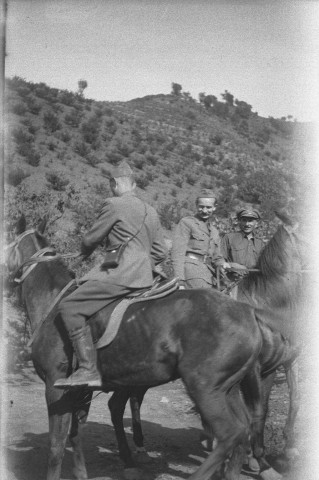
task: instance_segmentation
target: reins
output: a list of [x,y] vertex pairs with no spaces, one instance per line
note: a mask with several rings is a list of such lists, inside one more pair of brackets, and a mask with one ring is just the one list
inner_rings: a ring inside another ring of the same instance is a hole
[[[74,254],[70,253],[66,254],[57,254],[53,248],[49,247],[41,248],[36,239],[32,236],[33,243],[38,250],[27,260],[22,263],[16,270],[13,276],[15,284],[21,285],[22,283],[38,264],[64,258],[77,258],[81,256],[81,253]],[[73,278],[59,293],[51,303],[43,316],[41,321],[37,324],[27,345],[29,347],[31,346],[45,320],[53,313],[56,306],[70,288],[77,283]],[[34,234],[36,230],[28,230],[22,234],[13,242],[6,247],[7,249],[15,247],[17,250],[21,240],[28,235]],[[17,277],[18,273],[25,267],[28,267],[23,273],[21,277]]]

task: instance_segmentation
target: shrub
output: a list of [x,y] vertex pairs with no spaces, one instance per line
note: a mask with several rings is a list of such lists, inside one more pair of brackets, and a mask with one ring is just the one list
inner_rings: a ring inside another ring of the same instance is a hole
[[172,172],[171,168],[168,166],[164,166],[164,168],[162,170],[163,175],[164,175],[168,177],[170,177]]
[[81,112],[74,108],[72,108],[69,114],[66,114],[64,118],[64,121],[66,124],[76,128],[79,126],[81,119]]
[[53,113],[50,111],[48,112],[46,112],[43,119],[44,121],[44,127],[47,131],[49,133],[54,133],[55,131],[60,129],[61,127],[58,117]]
[[99,158],[96,157],[93,153],[89,153],[85,158],[86,158],[88,164],[92,166],[92,167],[96,167],[100,162]]
[[146,162],[144,155],[137,153],[136,154],[135,152],[130,155],[130,159],[135,167],[142,170]]
[[158,158],[156,155],[148,154],[147,153],[146,158],[147,162],[154,166],[157,164]]
[[74,152],[83,157],[86,158],[86,156],[90,153],[90,149],[86,143],[82,141],[76,141],[73,147]]
[[46,176],[47,179],[49,183],[48,182],[49,187],[57,191],[61,191],[65,190],[66,185],[68,185],[70,180],[64,179],[62,177],[55,173],[47,173]]
[[40,103],[37,101],[37,97],[34,95],[28,95],[25,99],[25,101],[28,107],[29,112],[35,115],[38,115],[42,107]]
[[136,184],[139,188],[144,189],[149,185],[149,180],[146,175],[142,175],[137,178],[136,179]]
[[14,130],[13,129],[12,135],[15,141],[18,145],[21,145],[27,143],[31,143],[34,141],[34,137],[35,136],[31,135],[22,128],[18,128]]
[[68,130],[63,129],[62,131],[56,133],[55,136],[55,137],[59,139],[65,143],[67,143],[71,140],[71,136]]
[[7,178],[7,183],[10,185],[14,186],[18,186],[23,180],[29,176],[30,176],[30,173],[25,172],[24,170],[18,167],[16,169],[9,171]]
[[169,203],[160,205],[158,209],[158,213],[162,226],[168,230],[172,230],[171,229],[173,225],[178,223],[182,216],[181,210],[181,206],[179,205],[177,200],[175,199],[173,203]]
[[106,183],[105,182],[101,182],[94,185],[93,184],[93,188],[96,194],[101,196],[106,197],[110,196],[110,191]]
[[40,155],[38,151],[29,143],[25,143],[17,146],[16,151],[25,158],[25,161],[32,166],[38,166],[40,162]]
[[91,144],[97,140],[99,135],[99,122],[97,118],[96,117],[92,117],[86,122],[82,123],[81,127],[81,131],[84,141]]
[[19,101],[12,104],[9,104],[9,110],[13,113],[17,115],[23,115],[27,112],[27,108],[23,101]]
[[191,185],[194,185],[196,183],[197,179],[195,175],[193,174],[187,174],[186,177],[186,182]]
[[58,96],[58,100],[62,103],[68,106],[74,106],[75,102],[75,96],[73,93],[66,90],[62,91],[61,91]]

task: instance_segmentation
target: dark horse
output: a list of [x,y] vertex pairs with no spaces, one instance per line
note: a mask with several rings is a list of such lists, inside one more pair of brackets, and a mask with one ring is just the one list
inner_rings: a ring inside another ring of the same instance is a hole
[[[262,414],[262,404],[259,369],[268,374],[282,364],[287,365],[294,361],[297,353],[284,339],[281,333],[273,326],[277,320],[269,313],[241,302],[237,302],[220,293],[206,290],[184,290],[175,292],[164,298],[131,305],[125,313],[118,335],[110,345],[99,350],[97,362],[103,381],[103,391],[128,392],[125,402],[130,395],[178,378],[182,379],[203,420],[213,431],[219,444],[195,473],[191,476],[191,480],[208,480],[223,464],[227,458],[231,457],[225,472],[225,478],[233,480],[239,478],[243,455],[249,447],[249,436],[254,436]],[[32,344],[32,358],[37,372],[45,383],[49,420],[50,445],[47,480],[59,480],[65,444],[70,425],[70,438],[74,451],[74,474],[77,479],[86,479],[87,475],[79,435],[79,416],[88,414],[90,395],[87,390],[63,391],[52,387],[55,381],[70,374],[73,367],[73,352],[61,321],[59,317],[45,320]],[[33,331],[38,327],[53,300],[71,279],[65,264],[58,258],[52,261],[37,263],[35,268],[26,276],[21,284],[21,293]],[[8,268],[13,272],[47,245],[42,228],[25,232],[25,222],[21,220],[16,239],[9,249]],[[112,422],[121,420],[112,416]]]
[[[298,231],[298,224],[292,222],[285,214],[276,212],[277,216],[283,223],[261,253],[254,272],[250,272],[238,285],[237,300],[248,303],[259,308],[270,309],[278,314],[280,318],[280,329],[287,340],[292,344],[296,344],[302,330],[300,318],[305,315],[304,309],[306,285],[304,276],[306,255],[304,250],[305,244]],[[284,430],[285,446],[285,455],[288,460],[297,456],[298,452],[294,445],[294,426],[299,406],[298,373],[297,360],[285,368],[290,397],[288,417]],[[268,406],[269,397],[274,380],[275,372],[264,376],[262,371],[263,413],[253,447],[254,456],[258,459],[262,471],[270,468],[264,457],[263,435]],[[279,476],[275,477],[273,473],[269,472],[269,478],[280,478]],[[263,478],[267,478],[266,473]]]

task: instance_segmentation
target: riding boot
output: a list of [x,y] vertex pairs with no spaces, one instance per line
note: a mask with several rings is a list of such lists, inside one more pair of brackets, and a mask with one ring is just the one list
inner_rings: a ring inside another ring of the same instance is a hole
[[96,352],[93,343],[89,325],[75,329],[69,332],[69,336],[79,363],[79,368],[70,376],[64,379],[60,379],[55,382],[54,386],[58,388],[77,387],[101,387],[102,385],[101,378],[96,366]]

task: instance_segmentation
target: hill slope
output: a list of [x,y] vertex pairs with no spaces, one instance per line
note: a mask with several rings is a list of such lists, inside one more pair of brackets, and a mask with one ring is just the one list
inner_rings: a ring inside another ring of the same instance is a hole
[[135,172],[140,196],[157,208],[164,227],[168,230],[184,215],[193,211],[194,201],[199,188],[214,188],[218,197],[217,225],[223,230],[233,228],[229,217],[237,208],[248,203],[257,206],[262,211],[265,221],[261,226],[262,234],[270,234],[274,206],[284,206],[294,210],[304,198],[303,172],[312,133],[310,125],[283,120],[259,117],[246,102],[235,100],[223,93],[223,101],[204,99],[199,104],[186,93],[147,96],[126,102],[98,102],[68,91],[51,88],[44,83],[36,84],[15,77],[6,81],[7,126],[5,176],[6,220],[8,230],[21,210],[25,211],[30,225],[45,214],[49,215],[49,236],[60,250],[75,251],[83,231],[90,226],[104,198],[110,194],[106,177],[111,167],[124,158],[128,160]]

